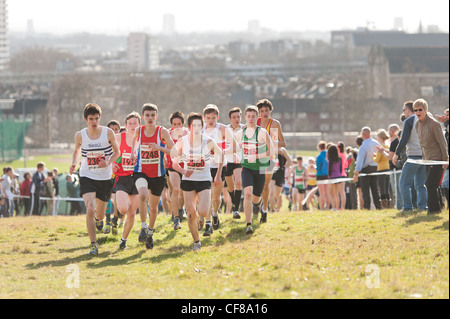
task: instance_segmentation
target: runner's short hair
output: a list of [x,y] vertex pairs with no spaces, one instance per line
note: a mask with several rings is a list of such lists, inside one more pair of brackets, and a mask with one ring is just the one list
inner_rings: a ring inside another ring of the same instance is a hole
[[229,110],[229,118],[231,118],[231,115],[234,113],[239,112],[237,113],[242,114],[242,112],[240,108],[238,107],[233,107],[233,108]]
[[201,120],[202,127],[204,125],[203,118],[202,114],[194,112],[192,112],[188,115],[187,122],[188,127],[190,127],[193,121],[197,119]]
[[412,113],[413,111],[413,106],[414,102],[412,101],[407,101],[404,103],[404,107],[408,108]]
[[125,125],[129,119],[132,118],[137,118],[139,122],[140,125],[141,120],[141,116],[135,111],[134,111],[130,113],[126,116],[125,121]]
[[158,112],[158,107],[156,105],[149,103],[147,103],[143,105],[141,109],[141,114],[144,114],[145,111],[156,111],[157,114]]
[[204,108],[203,113],[204,117],[205,116],[209,114],[214,113],[218,115],[220,114],[219,110],[217,106],[213,104],[209,104]]
[[119,126],[120,129],[120,123],[116,120],[110,120],[107,124],[106,126],[109,128],[114,125]]
[[273,106],[271,102],[267,99],[262,99],[257,102],[256,106],[258,109],[258,110],[262,108],[263,107],[268,107],[270,111],[273,111]]
[[95,115],[97,114],[101,116],[102,112],[101,108],[97,104],[91,103],[89,103],[85,106],[84,111],[84,117],[86,120],[88,116],[91,115]]
[[245,115],[249,112],[256,112],[258,115],[258,109],[257,107],[253,105],[248,105],[250,106],[247,106],[244,112],[244,116]]
[[173,120],[173,119],[177,118],[181,120],[183,125],[185,122],[185,118],[183,113],[179,111],[176,111],[171,114],[169,120],[171,125]]

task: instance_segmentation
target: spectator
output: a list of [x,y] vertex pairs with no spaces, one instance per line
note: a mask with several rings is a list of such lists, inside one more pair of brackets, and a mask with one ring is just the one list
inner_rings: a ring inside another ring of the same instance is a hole
[[[443,116],[437,115],[434,116],[441,122],[444,123],[445,131],[445,137],[447,141],[447,147],[449,144],[449,109],[446,109]],[[446,170],[445,170],[441,186],[447,201],[447,208],[449,205],[449,170],[448,166]]]
[[[420,210],[427,210],[427,191],[425,186],[426,176],[426,166],[409,162],[405,162],[403,166],[399,182],[400,184],[401,197],[403,204],[403,209],[402,213],[413,210],[412,191],[415,189],[417,196],[417,208]],[[406,101],[403,106],[403,112],[406,118],[403,127],[402,134],[394,155],[392,161],[395,165],[403,150],[406,148],[406,154],[408,159],[418,160],[422,159],[422,151],[415,127],[418,120],[413,111],[413,101]]]
[[[67,174],[66,179],[66,184],[67,196],[70,198],[80,198],[79,193],[79,188],[80,188],[78,183],[76,183],[76,180],[72,180],[72,176]],[[79,201],[68,201],[69,204],[70,202],[70,215],[77,215],[83,212]]]
[[28,198],[22,198],[22,201],[24,208],[23,214],[25,217],[28,212],[29,214],[31,199],[29,198],[30,194],[31,176],[29,172],[25,172],[23,176],[25,180],[21,183],[20,188],[20,195],[23,196],[28,196]]
[[[423,99],[419,99],[414,102],[413,107],[415,113],[419,121],[416,127],[416,130],[425,160],[439,161],[449,161],[448,149],[442,126],[428,111],[428,103]],[[441,212],[439,186],[442,175],[444,169],[447,169],[448,165],[445,165],[433,165],[427,166],[427,171],[426,184],[428,199],[428,214],[433,214]]]
[[44,181],[45,197],[50,198],[52,198],[45,201],[46,205],[46,214],[47,216],[51,215],[53,211],[55,194],[55,190],[53,182],[53,173],[54,172],[50,171],[47,173],[47,177]]
[[[377,148],[376,158],[374,159],[377,164],[377,172],[389,172],[389,164],[388,153],[389,146],[385,143],[389,138],[387,132],[383,129],[379,129],[377,132],[377,140],[380,144]],[[380,203],[382,209],[389,209],[389,202],[390,198],[389,193],[390,175],[378,175],[378,183],[380,191]]]
[[45,178],[43,174],[43,172],[45,168],[45,164],[41,162],[40,161],[37,165],[37,171],[33,174],[32,181],[30,188],[31,199],[30,214],[31,215],[39,215],[41,210],[40,210],[42,205],[40,202],[41,192],[45,191],[44,190],[44,182]]
[[55,216],[58,214],[59,206],[60,201],[59,200],[60,197],[59,192],[58,170],[59,169],[55,168],[53,170],[53,176],[52,181],[53,179],[53,184],[55,191],[54,202],[52,215]]
[[14,205],[13,203],[14,195],[11,190],[13,186],[13,181],[15,177],[14,173],[13,168],[8,166],[3,169],[4,174],[2,178],[3,178],[3,180],[0,185],[2,196],[3,194],[5,204],[4,205],[4,215],[5,217],[9,217],[14,215],[13,213]]
[[[373,173],[377,171],[377,163],[374,161],[373,156],[377,151],[378,142],[371,138],[371,129],[368,127],[363,127],[361,133],[363,140],[361,147],[358,154],[358,159],[356,164],[356,168],[354,172],[354,182],[358,181],[359,175],[360,173],[369,174]],[[364,209],[370,210],[371,206],[371,200],[370,193],[371,191],[374,204],[376,209],[381,209],[380,203],[380,199],[378,191],[378,181],[377,176],[369,175],[365,176],[361,176],[359,180],[361,185],[362,194],[364,203]]]
[[[316,160],[316,180],[319,181],[328,179],[328,163],[326,157],[327,152],[326,149],[326,142],[322,141],[317,146],[320,153]],[[330,199],[328,191],[328,184],[323,184],[317,183],[319,192],[319,208],[323,210],[328,208],[330,205]]]
[[[338,147],[332,143],[328,149],[327,155],[328,165],[328,175],[329,179],[338,179],[342,178],[342,174],[343,168],[342,158],[339,154]],[[341,186],[344,183],[340,183],[333,183],[329,185],[329,189],[331,201],[332,210],[336,211],[337,209],[342,210],[345,208],[345,196],[343,201],[339,201],[339,197]]]
[[[389,134],[391,142],[389,148],[388,158],[389,160],[389,166],[391,171],[395,173],[390,175],[390,181],[391,187],[394,191],[394,197],[396,208],[401,211],[402,208],[402,203],[401,199],[399,183],[400,173],[395,171],[397,171],[397,167],[393,164],[392,159],[395,154],[395,151],[399,143],[399,137],[400,127],[396,124],[391,124],[388,129]],[[400,169],[401,171],[401,166]]]

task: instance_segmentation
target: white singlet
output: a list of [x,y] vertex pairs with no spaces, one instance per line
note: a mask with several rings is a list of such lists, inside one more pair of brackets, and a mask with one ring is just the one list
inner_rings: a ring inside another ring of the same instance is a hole
[[210,165],[211,155],[211,151],[207,145],[208,137],[202,134],[202,142],[199,147],[193,148],[190,146],[189,135],[183,136],[182,139],[183,146],[182,147],[182,160],[185,164],[185,168],[194,170],[194,172],[189,178],[183,175],[182,180],[195,181],[211,181]]
[[107,134],[109,128],[105,127],[102,127],[102,131],[99,138],[95,140],[90,139],[87,133],[87,129],[85,128],[81,130],[82,141],[81,146],[81,153],[82,155],[80,169],[80,177],[86,177],[95,180],[110,180],[112,175],[112,164],[105,168],[100,168],[99,165],[100,159],[105,159],[107,162],[113,153],[112,145],[109,142]]

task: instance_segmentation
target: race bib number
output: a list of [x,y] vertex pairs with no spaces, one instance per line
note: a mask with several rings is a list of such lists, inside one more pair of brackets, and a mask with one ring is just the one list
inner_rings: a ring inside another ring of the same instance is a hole
[[200,171],[205,169],[205,160],[203,156],[199,155],[192,155],[186,158],[186,164],[189,169],[192,169],[196,171]]
[[249,162],[254,162],[256,161],[257,149],[256,145],[252,144],[246,144],[244,145],[243,146],[243,154],[244,160],[246,160]]
[[132,171],[134,170],[134,166],[131,160],[130,161],[131,154],[129,153],[123,153],[122,155],[122,159],[121,163],[123,168],[123,171],[128,172]]
[[89,170],[94,170],[105,169],[99,167],[99,164],[101,160],[105,160],[105,155],[104,151],[91,151],[86,154],[87,160],[87,166]]
[[141,145],[141,164],[158,164],[159,160],[159,151],[154,149],[152,149],[147,145]]

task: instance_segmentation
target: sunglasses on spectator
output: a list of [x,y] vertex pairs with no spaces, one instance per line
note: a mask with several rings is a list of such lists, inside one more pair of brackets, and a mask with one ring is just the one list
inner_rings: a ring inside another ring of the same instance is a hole
[[414,112],[422,112],[423,110],[423,108],[419,108],[421,109],[414,109]]

